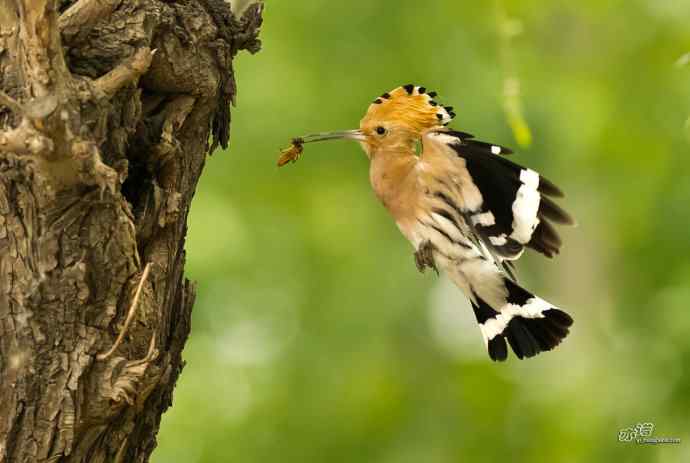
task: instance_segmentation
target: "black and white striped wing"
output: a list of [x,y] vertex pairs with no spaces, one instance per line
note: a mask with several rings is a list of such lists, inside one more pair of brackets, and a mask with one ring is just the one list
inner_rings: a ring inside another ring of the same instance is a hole
[[527,246],[551,258],[560,251],[561,239],[552,224],[573,224],[572,218],[551,199],[564,196],[560,189],[533,170],[518,165],[499,155],[512,153],[508,148],[475,140],[463,132],[441,131],[439,137],[447,146],[448,155],[455,157],[463,163],[473,185],[465,185],[466,189],[479,192],[479,198],[465,203],[463,212],[469,225],[490,253],[500,260],[513,260],[519,257]]

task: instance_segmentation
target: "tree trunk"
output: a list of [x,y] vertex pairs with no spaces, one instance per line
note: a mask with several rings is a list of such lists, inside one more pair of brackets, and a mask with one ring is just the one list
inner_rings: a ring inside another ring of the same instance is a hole
[[227,146],[229,135],[229,107],[236,93],[231,60],[239,50],[258,51],[262,5],[256,2],[234,16],[227,2],[217,0],[0,0],[0,167],[0,462],[146,462],[155,446],[161,414],[171,404],[172,390],[184,364],[180,356],[189,332],[195,287],[183,276],[187,214],[207,153],[218,145]]

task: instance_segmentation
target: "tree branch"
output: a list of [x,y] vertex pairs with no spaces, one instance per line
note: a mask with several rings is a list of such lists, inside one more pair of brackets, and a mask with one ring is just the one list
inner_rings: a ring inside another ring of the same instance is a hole
[[156,52],[147,47],[140,49],[131,57],[121,63],[111,71],[96,80],[94,84],[97,89],[108,97],[112,97],[116,92],[124,86],[137,80],[141,75],[147,71]]

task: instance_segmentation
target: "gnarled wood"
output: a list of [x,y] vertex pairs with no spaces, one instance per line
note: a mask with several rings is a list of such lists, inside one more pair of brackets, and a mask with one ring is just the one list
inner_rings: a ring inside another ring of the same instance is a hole
[[208,151],[209,131],[217,144],[228,146],[229,104],[235,93],[232,59],[241,48],[257,52],[262,5],[253,2],[237,19],[223,0],[132,0],[112,1],[0,0],[0,235],[0,462],[146,462],[153,448],[162,412],[170,405],[174,384],[183,366],[181,352],[188,334],[195,289],[183,276],[187,213]]

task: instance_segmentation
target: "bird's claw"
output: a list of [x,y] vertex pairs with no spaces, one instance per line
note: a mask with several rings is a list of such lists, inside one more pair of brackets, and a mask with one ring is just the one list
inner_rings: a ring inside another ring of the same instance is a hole
[[422,242],[419,246],[417,250],[414,254],[415,262],[418,270],[422,273],[424,273],[427,267],[431,268],[435,271],[438,276],[438,272],[439,273],[434,261],[433,252],[435,249],[434,245],[428,240]]

